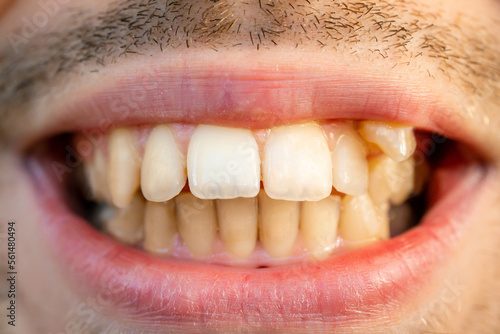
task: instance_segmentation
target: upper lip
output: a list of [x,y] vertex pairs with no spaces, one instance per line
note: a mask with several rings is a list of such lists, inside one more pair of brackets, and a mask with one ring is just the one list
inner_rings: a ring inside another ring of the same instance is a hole
[[86,80],[65,93],[76,97],[50,106],[50,116],[41,119],[36,129],[26,127],[19,136],[19,146],[25,147],[39,139],[62,132],[74,132],[92,128],[107,132],[111,127],[142,124],[169,123],[213,124],[256,129],[311,120],[336,119],[364,119],[407,124],[428,132],[437,133],[469,145],[486,158],[493,158],[493,153],[474,132],[474,127],[463,119],[457,106],[449,105],[439,96],[426,87],[399,79],[395,79],[376,69],[370,69],[360,74],[359,69],[332,66],[326,71],[324,67],[284,65],[279,67],[264,64],[256,70],[257,64],[238,65],[230,63],[222,65],[218,62],[201,64],[197,67],[186,61],[175,65],[146,65],[135,68],[133,72],[121,69],[96,80]]

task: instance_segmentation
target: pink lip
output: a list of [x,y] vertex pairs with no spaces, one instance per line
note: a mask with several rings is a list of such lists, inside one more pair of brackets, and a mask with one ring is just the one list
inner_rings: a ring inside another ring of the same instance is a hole
[[[189,263],[157,258],[119,244],[98,232],[69,210],[64,203],[59,186],[52,184],[43,166],[30,160],[29,167],[33,176],[46,237],[60,263],[83,296],[103,300],[102,313],[158,329],[195,325],[209,330],[247,328],[262,331],[308,325],[317,325],[325,329],[343,327],[353,323],[404,312],[406,303],[420,293],[447,262],[464,233],[474,222],[469,218],[480,210],[480,203],[487,195],[486,187],[491,174],[475,165],[460,169],[460,174],[450,192],[439,194],[440,199],[417,227],[396,238],[323,261],[263,270],[239,269]],[[404,86],[400,82],[381,77],[380,81],[368,80],[347,70],[318,74],[314,71],[282,68],[278,73],[263,69],[257,72],[243,71],[229,65],[224,68],[192,71],[187,67],[154,69],[154,75],[146,71],[135,77],[116,77],[110,82],[103,82],[88,90],[81,100],[60,110],[52,127],[48,126],[39,137],[58,132],[100,128],[105,130],[114,125],[166,122],[211,123],[252,128],[260,128],[312,119],[374,119],[409,124],[475,145],[473,137],[463,130],[440,101],[417,87]]]

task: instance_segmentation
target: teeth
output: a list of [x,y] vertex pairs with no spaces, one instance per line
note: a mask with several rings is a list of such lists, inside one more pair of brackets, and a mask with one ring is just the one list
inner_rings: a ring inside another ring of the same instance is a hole
[[393,192],[390,199],[392,204],[399,205],[406,201],[413,191],[415,178],[415,166],[413,157],[406,160],[397,164],[396,169],[391,182],[392,186]]
[[106,170],[106,162],[104,154],[100,148],[96,145],[93,161],[87,164],[85,169],[91,192],[92,197],[97,200],[105,201],[109,201],[109,193],[106,185],[107,181]]
[[215,241],[217,230],[217,222],[216,211],[214,201],[199,199],[189,193],[182,193],[175,198],[175,202],[177,210],[177,219],[179,232],[186,246],[194,257],[199,258],[210,256]]
[[254,251],[257,239],[258,223],[258,208],[257,197],[254,198],[242,198],[222,200],[217,200],[217,211],[220,236],[227,251],[237,259],[248,259]]
[[343,239],[347,242],[349,247],[357,247],[368,244],[380,239],[384,230],[384,218],[381,212],[372,201],[369,195],[365,193],[365,194],[356,197],[348,195],[343,198],[341,208],[339,232]]
[[325,258],[333,252],[336,243],[341,201],[340,196],[330,196],[320,201],[314,202],[302,202],[300,212],[300,227],[306,246],[308,250],[314,258],[319,259]]
[[259,236],[264,248],[271,257],[278,258],[286,257],[291,255],[294,247],[299,227],[299,202],[271,199],[263,190],[259,194]]
[[164,203],[147,202],[145,210],[144,221],[144,248],[151,253],[160,254],[167,254],[173,244],[176,233],[176,228],[175,205],[173,201],[169,201]]
[[416,146],[416,142],[412,127],[394,125],[378,122],[370,121],[366,121],[360,123],[360,132],[364,139],[379,146],[381,150],[395,161],[400,162],[409,158],[414,153]]
[[252,132],[248,130],[204,125],[199,125],[195,131],[191,139],[188,152],[188,170],[190,191],[197,197],[203,199],[229,199],[239,197],[256,197],[260,189],[260,161],[258,147]]
[[379,206],[383,203],[387,203],[389,200],[394,204],[398,205],[405,201],[412,192],[414,184],[414,158],[409,159],[400,163],[397,163],[387,156],[383,155],[370,159],[369,164],[370,173],[369,174],[369,192],[375,204]]
[[333,172],[333,185],[336,190],[350,195],[357,196],[361,195],[366,192],[368,185],[368,164],[366,160],[366,149],[360,138],[354,133],[347,132],[340,136],[331,155]]
[[141,171],[141,186],[144,197],[150,201],[161,202],[167,201],[178,195],[185,185],[187,177],[185,171],[185,159],[179,150],[171,130],[168,126],[161,125],[154,128],[147,141]]
[[145,202],[141,195],[134,195],[129,204],[124,208],[116,210],[115,215],[107,222],[107,230],[116,239],[124,243],[133,245],[139,243],[143,238],[143,232],[144,210]]
[[316,201],[328,197],[332,190],[332,170],[330,154],[324,133],[318,125],[313,123],[285,126],[272,129],[265,147],[265,157],[263,163],[263,182],[266,193],[270,198],[294,201]]
[[140,172],[140,156],[135,145],[135,140],[130,129],[120,128],[112,131],[109,140],[109,161],[107,173],[108,177],[108,186],[112,202],[117,208],[124,208],[128,205],[139,186]]

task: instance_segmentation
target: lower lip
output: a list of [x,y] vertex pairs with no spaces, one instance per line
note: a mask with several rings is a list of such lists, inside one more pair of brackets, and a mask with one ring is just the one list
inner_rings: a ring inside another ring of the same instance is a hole
[[195,324],[205,329],[218,329],[251,328],[261,331],[319,325],[332,329],[348,326],[354,323],[379,319],[382,314],[398,314],[437,277],[466,230],[472,226],[474,214],[481,210],[480,204],[485,197],[490,173],[476,166],[465,167],[454,173],[446,171],[440,174],[449,180],[455,178],[460,181],[439,195],[440,199],[417,227],[395,238],[320,262],[310,262],[284,267],[255,270],[223,267],[156,258],[140,251],[121,245],[95,230],[85,221],[71,212],[64,203],[60,189],[51,182],[39,161],[30,160],[27,167],[34,179],[46,239],[75,290],[86,299],[91,298],[101,303],[102,312],[118,319],[125,319],[155,328],[179,328]]

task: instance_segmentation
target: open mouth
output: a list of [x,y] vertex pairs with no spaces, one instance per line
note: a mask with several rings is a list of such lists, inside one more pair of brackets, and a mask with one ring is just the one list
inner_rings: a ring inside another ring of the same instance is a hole
[[[334,328],[369,319],[382,304],[385,312],[400,311],[403,304],[430,280],[436,278],[458,244],[469,223],[469,216],[484,195],[490,168],[472,144],[461,140],[459,127],[448,133],[445,116],[427,115],[412,116],[411,110],[397,114],[390,103],[372,105],[361,99],[340,113],[327,113],[328,102],[315,114],[285,111],[271,119],[241,121],[247,114],[230,99],[234,112],[223,112],[221,106],[202,115],[147,112],[119,120],[110,114],[111,124],[105,131],[83,119],[73,121],[71,132],[45,139],[27,151],[27,168],[38,192],[49,242],[81,292],[88,295],[112,290],[103,312],[110,316],[121,313],[134,320],[151,320],[155,329],[168,325],[196,324],[202,328],[294,328],[298,323]],[[101,103],[115,93],[100,92]],[[202,93],[192,105],[211,98]],[[145,103],[150,111],[157,100]],[[157,86],[145,93],[157,95]],[[174,99],[174,92],[160,99]],[[421,120],[427,116],[433,120],[426,123]],[[324,321],[318,325],[318,314]]]

